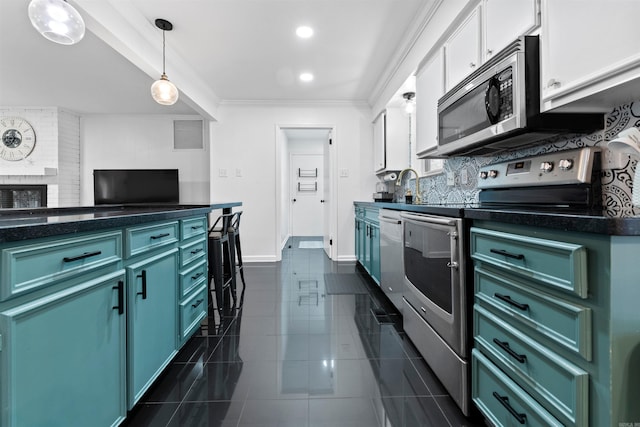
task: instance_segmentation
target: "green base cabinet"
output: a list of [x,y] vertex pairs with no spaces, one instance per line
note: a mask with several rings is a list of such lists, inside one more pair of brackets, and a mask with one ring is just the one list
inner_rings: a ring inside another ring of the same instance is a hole
[[380,251],[380,232],[378,216],[379,208],[363,207],[356,205],[355,212],[355,239],[356,259],[366,270],[376,283],[380,283],[381,272]]
[[638,259],[640,236],[613,236],[545,229],[486,221],[474,221],[471,231],[470,251],[474,264],[474,347],[472,361],[472,399],[485,417],[495,425],[560,425],[578,427],[619,427],[640,424],[640,318],[637,311],[640,298]]
[[126,415],[126,392],[125,335],[126,319],[123,303],[124,269],[113,273],[82,282],[60,291],[0,312],[0,329],[3,333],[0,359],[2,414],[0,424],[4,426],[110,426],[119,424]]

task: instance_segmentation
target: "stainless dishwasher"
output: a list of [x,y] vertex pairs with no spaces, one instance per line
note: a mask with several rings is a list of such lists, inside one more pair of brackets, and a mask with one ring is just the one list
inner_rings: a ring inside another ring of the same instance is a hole
[[380,240],[381,276],[380,285],[382,290],[397,309],[401,312],[403,311],[403,295],[404,289],[402,241],[403,237],[402,223],[400,211],[396,211],[387,209],[381,209],[379,213],[380,231]]

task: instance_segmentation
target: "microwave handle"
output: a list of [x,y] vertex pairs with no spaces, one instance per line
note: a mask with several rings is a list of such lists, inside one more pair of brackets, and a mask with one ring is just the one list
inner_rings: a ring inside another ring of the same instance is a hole
[[441,225],[452,226],[456,224],[456,219],[450,219],[430,216],[420,215],[415,215],[408,213],[403,212],[400,216],[404,219],[411,220],[419,222],[427,223],[431,223]]

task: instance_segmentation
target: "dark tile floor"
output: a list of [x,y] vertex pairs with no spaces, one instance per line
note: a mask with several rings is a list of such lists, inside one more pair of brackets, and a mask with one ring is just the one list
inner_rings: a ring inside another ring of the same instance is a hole
[[[318,238],[292,238],[283,253],[282,263],[245,264],[246,289],[242,307],[222,317],[214,310],[201,329],[188,343],[132,412],[125,424],[129,426],[215,426],[369,427],[468,426],[485,425],[480,421],[465,418],[403,332],[401,318],[377,287],[351,263],[336,263],[328,260],[322,249],[299,249],[299,241],[312,241]],[[364,286],[355,294],[327,294],[324,273],[346,273],[362,280]]]

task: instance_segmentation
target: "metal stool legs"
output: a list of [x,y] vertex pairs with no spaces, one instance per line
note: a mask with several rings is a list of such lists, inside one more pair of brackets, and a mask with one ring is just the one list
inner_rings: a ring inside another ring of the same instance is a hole
[[209,253],[209,284],[213,278],[213,288],[216,299],[216,308],[222,312],[228,312],[232,307],[231,298],[235,306],[236,300],[236,285],[235,278],[236,274],[235,265],[235,252],[234,243],[235,239],[230,231],[231,219],[234,214],[222,214],[215,222],[209,231],[208,245]]
[[232,214],[233,216],[229,233],[233,235],[229,237],[233,239],[234,252],[233,253],[235,257],[235,262],[234,262],[237,271],[240,275],[242,282],[243,287],[240,299],[240,306],[244,299],[244,293],[246,289],[246,284],[244,276],[242,253],[241,249],[240,238],[240,222],[242,211],[238,211]]

